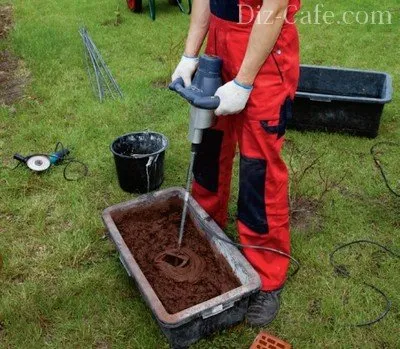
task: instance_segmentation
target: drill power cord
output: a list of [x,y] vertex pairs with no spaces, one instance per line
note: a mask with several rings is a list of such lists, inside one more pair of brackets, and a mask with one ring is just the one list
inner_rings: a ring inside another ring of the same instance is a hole
[[232,245],[238,247],[245,249],[247,248],[249,249],[260,250],[277,254],[287,258],[295,264],[295,270],[289,275],[289,279],[293,277],[297,274],[301,267],[300,263],[295,258],[288,254],[280,250],[268,247],[260,246],[256,245],[252,245],[237,243],[219,236],[217,233],[213,232],[206,232],[219,240]]
[[[339,246],[332,252],[329,257],[330,263],[336,272],[340,275],[346,277],[350,277],[350,273],[344,268],[336,263],[334,257],[337,252],[344,248],[352,245],[359,244],[363,243],[370,244],[377,246],[394,257],[396,258],[400,258],[400,255],[394,252],[385,246],[378,243],[374,241],[368,240],[362,239],[364,240],[357,240],[346,243]],[[385,300],[386,304],[384,311],[377,317],[373,320],[360,323],[353,325],[359,327],[369,326],[376,323],[382,319],[387,315],[391,308],[391,301],[385,293],[381,290],[375,286],[365,282],[363,282],[364,285],[372,289],[377,293]]]
[[[238,243],[232,241],[219,236],[219,235],[214,232],[207,232],[207,234],[211,235],[221,241],[242,248],[247,248],[275,253],[285,257],[295,264],[295,269],[289,276],[290,279],[297,274],[301,267],[300,263],[292,256],[280,250],[272,248],[255,245],[250,245]],[[385,246],[373,241],[363,239],[365,240],[357,240],[341,245],[331,252],[329,258],[331,264],[337,273],[345,277],[350,277],[350,273],[342,267],[336,263],[334,257],[337,252],[346,247],[357,244],[364,243],[371,244],[379,247],[396,258],[400,258],[400,256]],[[360,327],[369,326],[378,322],[386,316],[390,311],[392,302],[384,292],[375,286],[369,283],[363,282],[364,285],[370,288],[380,295],[384,299],[386,303],[384,311],[374,319],[356,324],[353,326]]]
[[386,186],[392,194],[393,194],[397,197],[400,197],[400,193],[398,192],[390,186],[387,176],[381,163],[377,156],[378,151],[376,150],[377,146],[382,145],[388,145],[393,146],[400,147],[400,143],[384,141],[385,142],[379,142],[372,146],[370,150],[370,152],[376,165],[380,171],[382,177]]

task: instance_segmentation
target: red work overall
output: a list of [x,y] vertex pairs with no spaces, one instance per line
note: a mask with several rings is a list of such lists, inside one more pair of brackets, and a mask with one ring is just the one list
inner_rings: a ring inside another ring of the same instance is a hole
[[[280,155],[283,143],[287,119],[291,117],[291,107],[297,86],[299,75],[299,53],[298,34],[293,17],[300,7],[300,0],[290,0],[286,21],[271,53],[266,60],[255,80],[253,89],[246,107],[240,114],[218,117],[217,123],[212,129],[206,130],[195,162],[194,173],[193,196],[222,228],[226,228],[233,160],[238,142],[240,151],[239,189],[237,227],[241,243],[270,247],[290,253],[288,194],[288,172],[285,164]],[[211,18],[206,53],[219,56],[223,60],[222,75],[225,83],[236,77],[244,57],[253,23],[263,0],[210,0]],[[243,253],[259,274],[262,282],[262,290],[267,291],[279,288],[284,284],[289,263],[288,259],[275,253],[245,248]]]

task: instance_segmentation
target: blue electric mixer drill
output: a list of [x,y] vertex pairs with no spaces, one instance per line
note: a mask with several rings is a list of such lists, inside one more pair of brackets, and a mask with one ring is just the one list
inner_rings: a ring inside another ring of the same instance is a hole
[[216,121],[214,110],[218,108],[220,101],[219,97],[213,95],[222,84],[221,74],[222,60],[218,57],[214,56],[202,55],[199,60],[199,65],[192,81],[191,86],[185,88],[183,79],[180,78],[172,82],[169,86],[170,89],[176,92],[191,104],[190,113],[190,119],[189,134],[188,138],[192,145],[189,167],[187,177],[186,190],[180,227],[178,245],[180,247],[182,242],[187,212],[190,187],[191,188],[193,167],[198,148],[202,141],[203,130],[212,127]]

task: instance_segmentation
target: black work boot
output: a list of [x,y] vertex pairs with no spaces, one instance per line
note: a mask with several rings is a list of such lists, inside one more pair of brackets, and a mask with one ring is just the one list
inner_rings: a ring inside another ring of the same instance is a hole
[[246,318],[249,325],[254,326],[264,326],[268,324],[274,320],[278,313],[280,306],[280,295],[282,288],[272,291],[261,291],[255,295],[250,299],[250,303],[248,309]]

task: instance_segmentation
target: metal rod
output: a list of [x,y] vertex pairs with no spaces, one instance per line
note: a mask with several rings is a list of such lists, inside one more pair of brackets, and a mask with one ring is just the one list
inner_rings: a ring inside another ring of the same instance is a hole
[[104,93],[102,86],[101,79],[101,78],[98,71],[98,64],[95,59],[95,57],[92,51],[89,46],[88,35],[86,28],[82,28],[80,32],[81,35],[88,55],[92,64],[96,81],[97,88],[98,92],[98,96],[101,103],[103,101]]
[[[86,28],[82,27],[84,28],[80,28],[79,32],[83,40],[84,45],[86,50],[85,51],[88,61],[90,58],[91,64],[93,69],[100,101],[102,101],[107,94],[111,95],[111,97],[115,100],[118,94],[123,99],[123,94],[119,86],[114,78],[96,46],[91,38],[88,33]],[[89,70],[89,78],[93,77]]]
[[81,29],[80,28],[79,33],[81,36],[83,42],[84,48],[84,54],[85,58],[84,58],[89,79],[93,89],[93,91],[96,95],[96,88],[94,80],[95,80],[91,71],[90,62],[89,64],[90,59],[88,50],[87,50],[83,29]]
[[106,74],[107,76],[107,72],[104,67],[101,63],[102,61],[98,51],[96,51],[93,43],[90,38],[89,36],[88,38],[88,44],[93,55],[95,59],[95,61],[98,67],[99,72],[101,77],[101,81],[105,84],[108,91],[111,95],[112,98],[115,99],[114,93],[115,93],[109,83],[113,83],[104,75]]
[[[95,63],[92,55],[89,48],[88,49],[87,37],[87,33],[85,28],[80,28],[79,32],[82,38],[84,46],[85,46],[85,51],[87,59],[90,60],[94,73],[95,79],[94,79],[97,86],[97,91],[100,102],[102,102],[102,95],[99,78],[96,69]],[[92,74],[90,72],[90,67],[88,70],[89,75],[89,79],[91,79]],[[96,90],[96,87],[93,88]],[[93,82],[91,83],[95,85]]]
[[93,66],[94,72],[95,74],[98,87],[99,95],[101,96],[100,101],[102,102],[105,96],[104,89],[103,87],[104,83],[103,78],[102,78],[100,69],[101,69],[94,53],[90,48],[88,45],[88,50]]
[[182,243],[184,231],[184,228],[186,220],[188,205],[189,197],[190,193],[190,189],[192,181],[192,176],[193,168],[196,152],[192,151],[191,150],[191,154],[189,166],[187,177],[186,189],[182,214],[180,227],[179,234],[178,247],[180,248]]
[[119,86],[114,78],[112,74],[99,51],[97,47],[94,43],[92,39],[89,36],[88,38],[92,47],[98,58],[100,63],[102,66],[105,72],[109,78],[115,89],[120,96],[121,97],[123,97],[123,94]]

